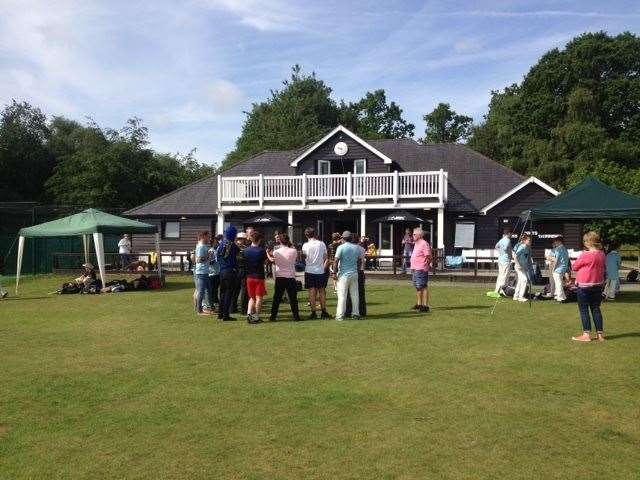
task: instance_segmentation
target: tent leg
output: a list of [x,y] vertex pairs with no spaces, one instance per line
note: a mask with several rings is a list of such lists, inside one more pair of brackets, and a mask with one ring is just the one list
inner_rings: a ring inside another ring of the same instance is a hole
[[160,233],[156,233],[155,236],[155,245],[157,256],[157,269],[158,275],[162,280],[162,257],[160,249]]
[[19,238],[17,256],[16,280],[16,295],[18,295],[19,283],[23,258],[25,239],[25,237],[21,236]]
[[94,244],[95,246],[95,251],[99,268],[100,276],[103,286],[103,288],[106,283],[105,262],[104,252],[103,235],[104,234],[95,232],[97,233],[93,233]]
[[83,236],[82,234],[84,253],[84,263],[89,263],[90,246],[89,241],[90,243],[89,235],[84,234]]

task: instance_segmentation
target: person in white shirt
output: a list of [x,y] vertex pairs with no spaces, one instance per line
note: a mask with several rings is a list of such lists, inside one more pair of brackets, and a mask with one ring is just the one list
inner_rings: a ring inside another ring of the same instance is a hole
[[305,228],[305,234],[307,241],[302,247],[302,253],[305,260],[305,286],[309,291],[309,301],[311,308],[311,314],[309,318],[313,319],[317,318],[316,311],[317,300],[321,307],[321,318],[332,318],[326,309],[326,288],[328,280],[328,257],[326,245],[321,241],[317,239],[314,228]]
[[[358,237],[356,236],[354,244],[358,247],[360,254],[360,258],[358,272],[358,287],[359,309],[359,315],[361,318],[367,315],[366,299],[365,278],[366,252],[365,248],[361,245]],[[352,306],[351,297],[348,295],[346,306],[345,317],[351,317],[352,313]]]
[[130,263],[131,259],[130,254],[131,256],[132,245],[128,234],[124,234],[122,239],[120,240],[118,244],[121,261],[121,267],[124,271]]

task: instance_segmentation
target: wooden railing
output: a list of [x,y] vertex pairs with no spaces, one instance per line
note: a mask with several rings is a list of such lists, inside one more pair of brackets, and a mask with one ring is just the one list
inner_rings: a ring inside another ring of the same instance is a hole
[[363,202],[370,199],[389,201],[395,204],[404,199],[428,199],[443,205],[447,199],[447,173],[441,170],[426,172],[399,172],[371,174],[346,174],[283,176],[267,176],[261,175],[241,177],[230,177],[218,176],[219,208],[224,204],[258,204],[261,208],[265,202],[283,201],[288,202],[299,202],[304,206],[307,202],[330,201],[343,201],[349,205],[353,202]]

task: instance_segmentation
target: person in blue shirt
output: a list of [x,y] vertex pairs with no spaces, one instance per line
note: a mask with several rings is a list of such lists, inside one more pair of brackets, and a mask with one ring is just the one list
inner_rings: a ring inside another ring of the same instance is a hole
[[211,283],[209,277],[209,264],[210,260],[209,249],[209,245],[210,239],[208,231],[199,232],[198,241],[194,254],[194,260],[195,266],[194,271],[194,275],[196,287],[196,300],[195,307],[197,315],[211,315],[211,309],[203,309],[203,301],[206,294],[208,306],[212,305]]
[[550,256],[553,258],[552,267],[553,269],[550,276],[550,289],[554,295],[554,299],[559,302],[566,302],[566,297],[564,289],[564,277],[570,270],[570,263],[568,251],[564,244],[564,240],[562,236],[554,237],[553,244],[553,249]]
[[604,292],[604,296],[609,300],[614,300],[620,288],[620,276],[619,272],[621,265],[621,257],[618,251],[620,244],[617,242],[611,242],[609,246],[609,251],[606,256],[606,280]]
[[344,243],[337,248],[333,264],[334,277],[337,279],[337,291],[338,299],[335,319],[339,321],[343,320],[345,315],[347,294],[351,297],[352,309],[352,319],[359,319],[358,271],[361,260],[361,251],[359,247],[353,243],[353,237],[351,231],[344,231],[342,235]]
[[505,228],[501,239],[495,244],[495,249],[498,253],[498,275],[495,287],[495,293],[500,294],[507,283],[511,270],[512,252],[513,250],[511,242],[511,228]]
[[529,235],[525,234],[521,236],[520,241],[513,250],[513,257],[515,269],[517,276],[517,281],[513,298],[515,301],[526,302],[527,298],[525,297],[528,283],[529,283],[529,272],[531,260],[531,251],[530,247],[531,243],[531,239]]
[[230,310],[233,294],[238,287],[237,257],[239,249],[235,242],[237,234],[236,228],[231,225],[224,232],[224,238],[215,251],[220,273],[220,304],[218,312],[218,319],[225,321],[232,321],[236,319],[230,316]]

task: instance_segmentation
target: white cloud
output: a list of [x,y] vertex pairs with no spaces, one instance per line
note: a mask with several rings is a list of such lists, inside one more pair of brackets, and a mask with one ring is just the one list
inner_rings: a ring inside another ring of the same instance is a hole
[[302,29],[303,14],[290,2],[285,2],[278,0],[202,0],[202,3],[207,6],[219,10],[226,11],[239,18],[241,23],[261,31],[277,31],[298,30]]
[[466,39],[462,39],[457,41],[453,44],[453,48],[455,52],[461,53],[479,50],[481,46],[480,42],[476,40]]
[[207,95],[211,101],[217,113],[222,113],[237,112],[245,98],[244,94],[240,88],[232,82],[224,80],[217,80],[207,87]]
[[547,10],[529,11],[494,11],[470,10],[468,11],[458,11],[434,14],[434,16],[451,16],[474,17],[565,17],[605,18],[621,18],[640,17],[640,13],[611,13],[592,11]]

